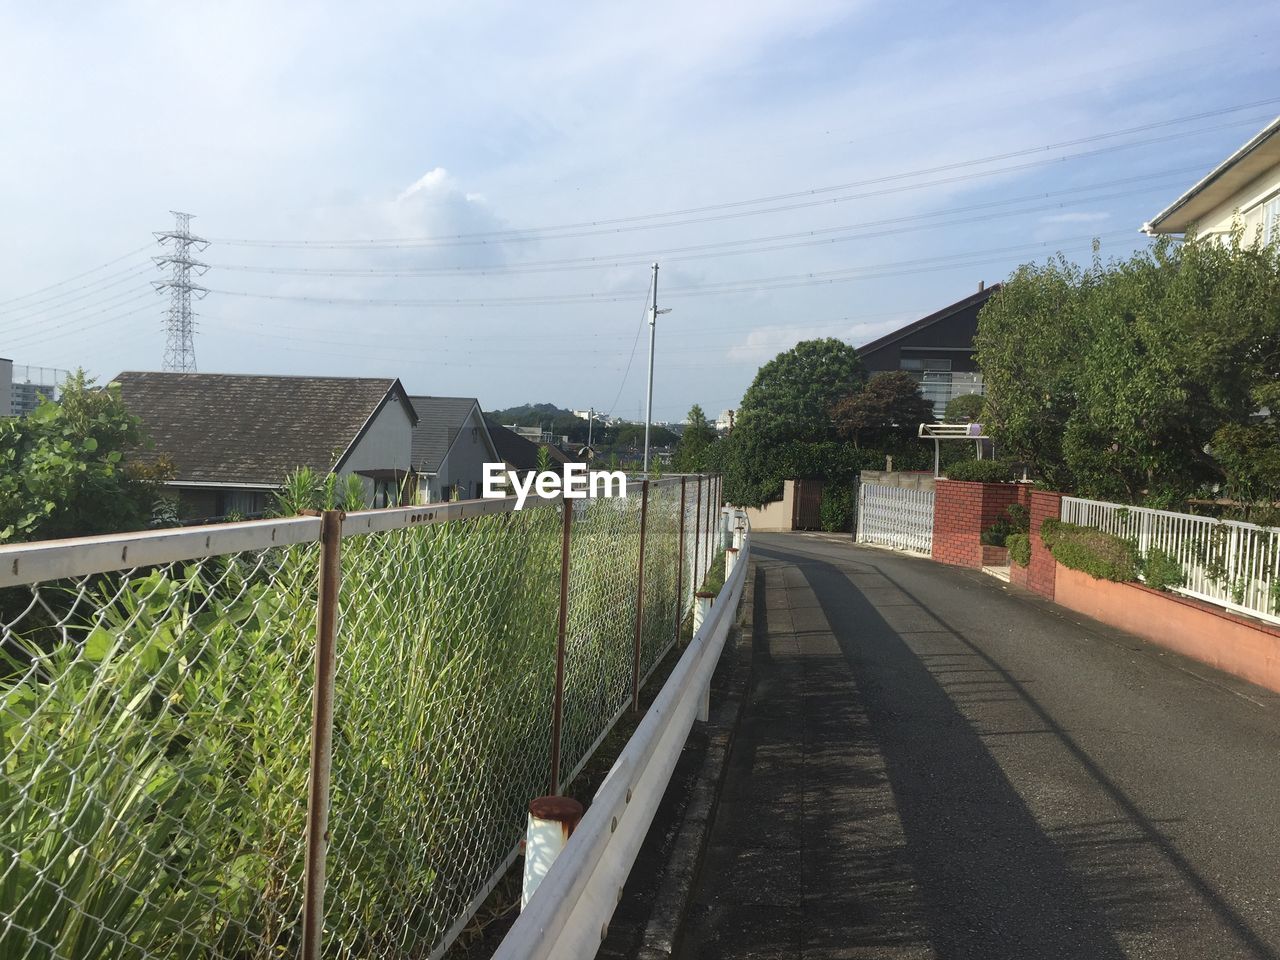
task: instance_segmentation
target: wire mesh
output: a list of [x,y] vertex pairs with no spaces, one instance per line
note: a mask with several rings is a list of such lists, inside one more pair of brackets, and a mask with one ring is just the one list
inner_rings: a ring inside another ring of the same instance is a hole
[[244,553],[149,569],[40,583],[0,591],[2,765],[0,779],[0,956],[14,960],[223,956],[265,959],[294,948],[300,914],[303,841],[306,807],[316,556],[311,545]]
[[[274,530],[233,524],[241,543],[262,549],[0,589],[0,956],[7,960],[206,958],[254,960],[298,955],[301,943],[319,543],[269,548]],[[551,716],[561,581],[562,505],[530,503],[524,510],[419,524],[359,533],[353,522],[341,546],[327,875],[324,886],[324,955],[334,957],[439,956],[517,854],[528,802],[550,788]],[[644,587],[639,597],[641,486],[624,498],[575,500],[569,551],[561,783],[571,781],[630,703],[637,612],[641,610],[641,671],[659,662],[713,555],[708,539],[712,484],[690,477],[651,482],[645,536]],[[685,569],[676,596],[683,511]],[[136,546],[123,536],[121,558]]]
[[577,501],[571,537],[562,747],[563,783],[570,782],[629,703],[631,686],[640,537],[641,498],[636,484],[627,498]]
[[522,835],[527,803],[548,790],[551,709],[560,577],[560,510],[532,505],[525,510],[353,538],[344,542],[335,707],[326,928],[327,952],[337,956],[421,956],[437,943],[511,854]]

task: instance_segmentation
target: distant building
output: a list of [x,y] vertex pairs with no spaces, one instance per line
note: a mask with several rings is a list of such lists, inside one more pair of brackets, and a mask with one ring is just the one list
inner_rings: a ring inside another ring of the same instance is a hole
[[557,446],[537,443],[522,435],[487,418],[486,423],[499,459],[506,464],[508,470],[529,471],[537,468],[539,452],[545,445],[552,466],[560,466],[569,462],[576,462],[575,458],[567,454]]
[[422,503],[474,498],[482,497],[483,464],[498,461],[498,454],[478,401],[474,398],[411,396],[410,400],[420,419],[413,431],[412,462],[418,477],[417,500]]
[[724,410],[715,421],[715,428],[718,433],[725,433],[732,429],[736,410]]
[[39,404],[41,397],[54,402],[59,398],[62,385],[69,376],[69,371],[53,368],[32,366],[5,361],[3,365],[9,366],[10,383],[7,389],[3,383],[3,374],[0,374],[0,389],[4,399],[0,399],[0,415],[4,415],[3,403],[7,400],[9,404],[9,414],[16,416],[24,416],[34,411]]
[[857,349],[865,367],[871,374],[901,370],[908,371],[920,382],[922,395],[933,404],[935,417],[941,418],[949,401],[959,395],[984,393],[983,379],[976,363],[974,341],[977,333],[979,313],[993,294],[1001,288],[999,284],[988,287],[981,283],[977,292],[938,311],[879,338]]
[[1199,236],[1225,236],[1238,224],[1243,227],[1245,242],[1251,242],[1259,230],[1265,244],[1280,236],[1280,117],[1278,117],[1177,199],[1142,227],[1147,234],[1181,235],[1193,230]]
[[139,418],[154,447],[134,454],[138,458],[168,457],[176,467],[176,477],[166,485],[177,494],[180,516],[188,520],[260,515],[272,505],[272,496],[292,471],[308,466],[320,474],[357,475],[364,478],[367,502],[376,507],[394,505],[410,480],[412,432],[419,419],[399,379],[127,372],[116,377],[126,409]]
[[0,358],[0,416],[12,416],[12,384],[13,364],[12,360],[5,358]]

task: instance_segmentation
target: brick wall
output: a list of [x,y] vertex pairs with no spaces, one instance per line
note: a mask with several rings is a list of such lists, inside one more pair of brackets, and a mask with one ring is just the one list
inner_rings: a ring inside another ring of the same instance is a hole
[[1002,517],[1012,503],[1030,504],[1030,489],[1027,485],[1000,483],[987,484],[961,481],[939,480],[935,487],[935,507],[932,557],[947,564],[979,568],[983,565],[983,549],[980,539],[981,533]]
[[1061,515],[1061,493],[1033,490],[1030,495],[1030,532],[1031,560],[1027,570],[1026,585],[1029,589],[1050,599],[1055,597],[1056,562],[1040,537],[1040,526],[1046,518],[1058,519]]

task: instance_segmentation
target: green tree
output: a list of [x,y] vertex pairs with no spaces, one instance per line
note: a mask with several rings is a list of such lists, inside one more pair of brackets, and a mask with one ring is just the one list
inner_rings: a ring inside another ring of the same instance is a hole
[[1020,268],[981,312],[977,347],[987,387],[986,425],[1006,455],[1031,463],[1040,479],[1060,489],[1135,503],[1173,504],[1209,484],[1223,484],[1251,497],[1265,485],[1248,464],[1267,462],[1268,428],[1258,415],[1280,378],[1280,254],[1275,246],[1244,245],[1238,232],[1226,243],[1192,240],[1178,245],[1163,239],[1126,260],[1080,267],[1061,260]]
[[691,473],[705,472],[708,468],[709,449],[716,441],[717,437],[714,425],[710,423],[700,405],[694,404],[689,411],[687,424],[684,431],[681,435],[673,455],[672,466],[676,472]]
[[979,394],[967,394],[954,397],[947,403],[944,413],[944,421],[950,423],[966,423],[981,422],[984,408],[984,397]]
[[837,432],[842,438],[850,440],[856,449],[865,446],[896,447],[906,440],[917,435],[918,424],[933,421],[932,404],[921,396],[918,382],[909,372],[894,371],[873,376],[862,391],[850,395],[837,402],[831,410]]
[[839,340],[827,338],[802,342],[762,366],[745,394],[740,407],[731,445],[723,452],[726,496],[733,502],[751,507],[776,498],[781,492],[783,481],[790,476],[824,476],[814,472],[791,472],[797,461],[807,459],[796,455],[795,445],[833,443],[837,438],[831,410],[839,401],[862,390],[867,378],[857,350]]
[[109,533],[148,527],[161,481],[172,476],[172,464],[163,459],[148,460],[137,455],[126,465],[125,452],[145,449],[146,442],[138,419],[127,413],[117,387],[94,389],[92,381],[81,370],[68,379],[58,402],[44,401],[25,418],[0,418],[0,543]]

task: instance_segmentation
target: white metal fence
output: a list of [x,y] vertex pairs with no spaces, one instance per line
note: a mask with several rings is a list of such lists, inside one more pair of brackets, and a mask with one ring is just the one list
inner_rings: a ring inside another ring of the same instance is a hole
[[1135,542],[1144,558],[1154,548],[1164,552],[1181,566],[1186,581],[1178,592],[1280,624],[1280,528],[1072,497],[1062,498],[1062,521],[1097,529]]
[[927,555],[931,553],[935,495],[933,490],[910,488],[864,482],[859,485],[856,542],[879,544],[898,549]]

